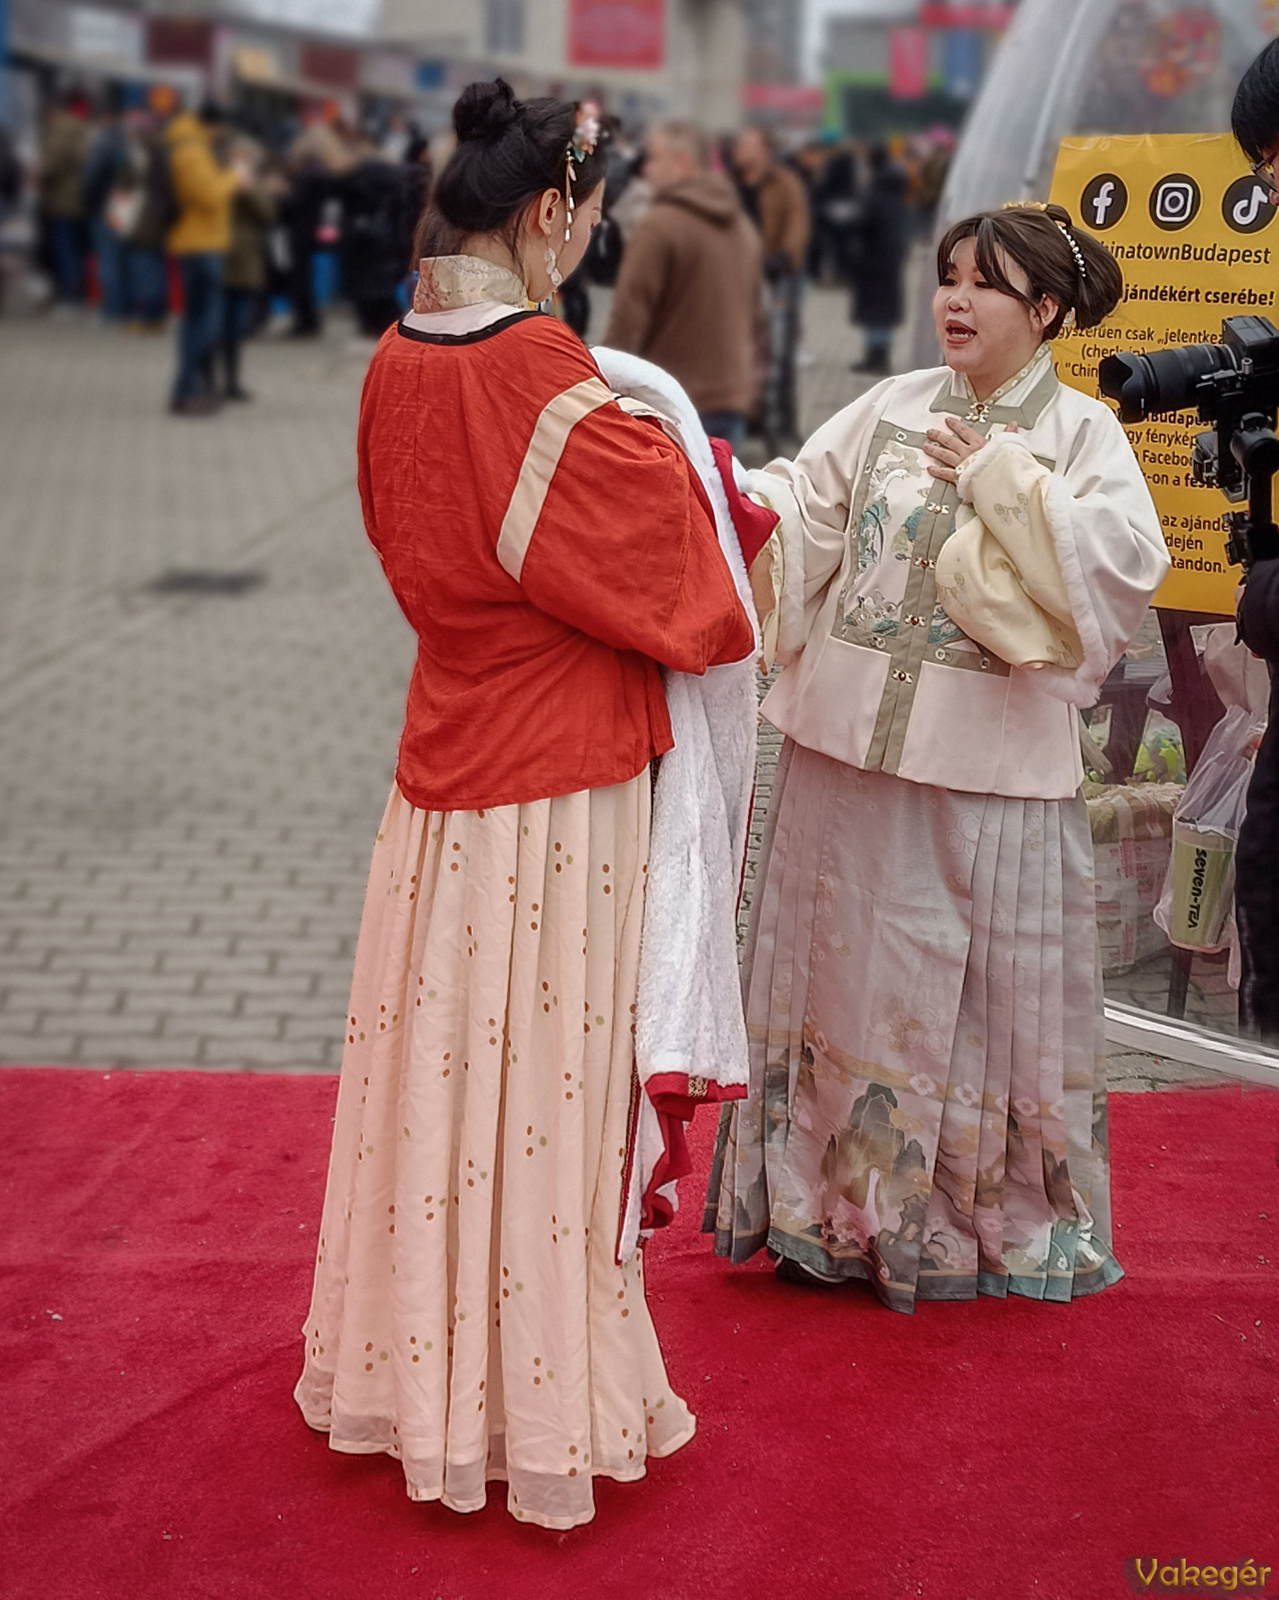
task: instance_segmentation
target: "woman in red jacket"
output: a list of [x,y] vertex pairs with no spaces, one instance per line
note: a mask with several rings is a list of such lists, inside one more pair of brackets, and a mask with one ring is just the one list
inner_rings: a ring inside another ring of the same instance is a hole
[[656,427],[622,412],[583,345],[564,325],[532,309],[580,260],[599,212],[605,167],[596,119],[556,100],[518,102],[501,81],[469,87],[453,112],[459,142],[420,229],[424,258],[414,310],[384,336],[366,378],[359,432],[359,477],[366,527],[418,643],[395,785],[377,841],[357,956],[303,1374],[295,1393],[307,1421],[341,1450],[400,1456],[411,1497],[470,1511],[484,1506],[487,1479],[505,1479],[514,1516],[560,1530],[591,1519],[593,1475],[631,1480],[692,1437],[693,1417],[670,1389],[646,1303],[641,1263],[615,1264],[633,1072],[632,1042],[653,759],[672,745],[659,667],[695,673],[751,653],[753,633],[721,554],[706,496],[683,455]]

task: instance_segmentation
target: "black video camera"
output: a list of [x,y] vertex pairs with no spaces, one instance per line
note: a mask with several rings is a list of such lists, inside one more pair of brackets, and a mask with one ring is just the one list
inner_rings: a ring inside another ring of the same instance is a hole
[[1192,477],[1197,484],[1218,489],[1232,502],[1249,501],[1248,511],[1228,514],[1227,560],[1246,569],[1255,561],[1279,557],[1279,533],[1271,512],[1271,480],[1279,468],[1279,439],[1275,433],[1279,393],[1279,330],[1265,317],[1243,316],[1224,319],[1222,342],[1170,348],[1149,353],[1119,352],[1101,361],[1098,380],[1103,394],[1119,402],[1120,420],[1130,425],[1167,412],[1197,408],[1200,422],[1213,424],[1215,430],[1198,435],[1192,457]]

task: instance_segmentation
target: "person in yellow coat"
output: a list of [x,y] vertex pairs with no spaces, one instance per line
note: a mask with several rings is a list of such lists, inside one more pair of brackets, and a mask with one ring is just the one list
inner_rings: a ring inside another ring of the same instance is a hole
[[215,144],[225,130],[226,117],[220,107],[210,101],[197,114],[184,111],[174,117],[166,131],[172,191],[178,214],[167,236],[168,250],[177,258],[183,293],[183,311],[178,330],[178,363],[170,409],[180,415],[208,415],[220,404],[205,388],[202,370],[220,335],[223,317],[223,262],[230,243],[230,215],[232,198],[246,180],[241,172],[220,162]]

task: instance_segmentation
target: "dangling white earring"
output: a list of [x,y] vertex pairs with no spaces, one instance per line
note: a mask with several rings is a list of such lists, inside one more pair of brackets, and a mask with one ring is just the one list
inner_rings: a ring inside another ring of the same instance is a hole
[[546,248],[545,257],[546,271],[554,289],[559,289],[563,282],[563,276],[558,267],[557,256],[552,246],[548,243]]

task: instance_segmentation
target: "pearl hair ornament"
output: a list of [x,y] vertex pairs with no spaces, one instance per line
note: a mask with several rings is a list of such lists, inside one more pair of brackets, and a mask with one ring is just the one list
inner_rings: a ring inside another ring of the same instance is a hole
[[1081,279],[1087,279],[1087,270],[1084,256],[1078,243],[1064,223],[1055,222],[1069,246],[1075,261]]
[[[1087,278],[1086,262],[1079,244],[1065,224],[1053,217],[1052,220],[1063,235],[1072,253],[1081,279]],[[1002,210],[1028,210],[1047,212],[1048,202],[1027,200],[1005,202]]]

